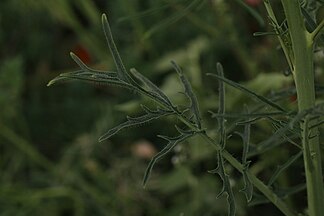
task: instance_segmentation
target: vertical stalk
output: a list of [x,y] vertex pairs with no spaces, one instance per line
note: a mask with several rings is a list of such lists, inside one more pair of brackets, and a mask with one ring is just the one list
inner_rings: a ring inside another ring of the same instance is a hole
[[[314,71],[313,66],[313,41],[310,33],[307,32],[305,26],[301,13],[299,2],[298,0],[282,0],[283,5],[288,24],[291,40],[293,52],[293,65],[294,69],[293,72],[297,93],[299,112],[311,108],[315,105]],[[306,116],[303,123],[301,124],[302,130],[302,141],[304,162],[306,178],[308,206],[310,216],[318,216],[323,215],[324,197],[324,193],[323,178],[321,164],[321,157],[318,130],[317,126],[311,129],[309,128],[316,123],[315,121]]]

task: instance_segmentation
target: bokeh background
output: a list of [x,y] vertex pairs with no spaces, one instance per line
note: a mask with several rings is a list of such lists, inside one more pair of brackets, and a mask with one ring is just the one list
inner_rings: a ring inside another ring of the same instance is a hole
[[[263,95],[292,86],[292,78],[287,75],[287,64],[275,37],[253,37],[254,32],[271,30],[262,2],[257,0],[238,1],[210,0],[122,0],[116,1],[96,0],[0,0],[0,211],[0,215],[51,215],[168,216],[201,216],[226,215],[227,209],[225,197],[215,199],[221,188],[219,177],[206,172],[216,167],[216,155],[212,148],[198,139],[192,139],[178,146],[172,154],[156,165],[147,187],[143,190],[142,177],[150,158],[166,144],[155,135],[161,134],[171,136],[176,134],[174,127],[175,119],[169,118],[123,131],[107,141],[99,143],[98,138],[110,128],[124,121],[127,115],[137,115],[141,112],[139,104],[151,104],[146,99],[125,90],[110,86],[72,82],[46,87],[48,82],[61,73],[76,70],[77,66],[68,55],[71,50],[88,65],[101,70],[115,70],[112,59],[107,47],[101,25],[101,13],[107,13],[118,48],[127,68],[134,67],[157,84],[176,102],[183,105],[187,102],[180,92],[182,88],[170,63],[172,59],[179,64],[190,79],[199,99],[205,125],[211,130],[217,126],[217,119],[211,119],[208,110],[217,110],[217,82],[204,74],[216,72],[216,62],[221,62],[225,69],[225,76],[243,84]],[[280,215],[275,206],[265,203],[249,206],[239,190],[242,186],[241,176],[228,166],[237,202],[237,215]],[[264,154],[255,159],[261,161],[251,170],[266,180],[280,162],[285,161],[290,154],[289,148],[276,148],[269,154]],[[229,88],[227,92],[227,109],[232,112],[242,111],[242,104],[254,103],[237,91]],[[295,164],[295,172],[285,173],[279,180],[284,186],[303,181],[302,162]],[[240,138],[235,136],[229,140],[229,151],[239,157],[242,145]],[[265,124],[255,128],[254,135],[256,139],[268,136],[275,128]],[[301,189],[292,203],[304,203],[305,192]],[[295,97],[287,97],[282,101],[287,106],[295,107]],[[323,58],[319,55],[316,60],[318,74],[322,74]],[[272,1],[280,19],[282,10],[278,1]],[[295,209],[302,210],[304,205],[295,205]]]

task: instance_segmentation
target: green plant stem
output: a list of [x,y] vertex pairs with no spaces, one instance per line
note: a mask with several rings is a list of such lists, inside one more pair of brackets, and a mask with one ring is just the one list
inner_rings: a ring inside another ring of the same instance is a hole
[[317,37],[318,36],[319,36],[321,31],[324,27],[324,19],[323,19],[313,32],[311,33],[311,37],[314,43]]
[[[311,35],[306,30],[299,6],[299,1],[295,0],[282,0],[282,2],[287,20],[290,33],[294,58],[294,69],[293,73],[297,92],[298,104],[299,113],[300,112],[313,107],[315,103],[314,71],[313,66],[313,41]],[[318,127],[310,127],[317,123],[313,120],[310,120],[310,117],[305,117],[304,121],[301,125],[302,129],[302,142],[306,179],[309,216],[318,216],[323,215],[324,193],[323,178],[321,164],[321,156],[318,132]]]

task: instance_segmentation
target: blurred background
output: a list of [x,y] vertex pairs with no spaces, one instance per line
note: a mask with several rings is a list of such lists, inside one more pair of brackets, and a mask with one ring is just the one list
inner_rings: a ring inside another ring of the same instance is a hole
[[[117,1],[93,0],[0,0],[0,7],[0,206],[0,215],[73,215],[148,216],[227,215],[226,198],[215,199],[221,188],[219,177],[206,172],[216,167],[216,155],[212,148],[198,139],[192,139],[178,146],[170,156],[156,165],[147,187],[143,190],[142,179],[146,166],[153,155],[165,145],[165,141],[155,136],[159,134],[171,136],[176,134],[174,127],[175,119],[169,118],[123,131],[107,141],[99,143],[98,138],[112,127],[124,121],[127,115],[139,115],[141,111],[139,105],[153,103],[131,92],[112,86],[72,82],[46,87],[47,83],[61,73],[76,70],[78,66],[69,58],[69,51],[73,52],[91,67],[104,70],[115,70],[101,27],[101,13],[107,13],[115,40],[127,69],[134,67],[157,84],[178,104],[185,104],[186,100],[180,92],[182,88],[170,63],[172,59],[179,64],[190,79],[199,99],[205,126],[212,130],[216,127],[217,119],[211,119],[208,110],[217,110],[217,81],[209,78],[204,74],[216,72],[216,62],[221,62],[225,70],[225,76],[265,95],[274,91],[292,86],[292,78],[287,75],[287,64],[275,37],[253,37],[254,32],[271,30],[261,0],[175,0],[121,0]],[[231,176],[237,202],[237,215],[281,215],[273,205],[264,203],[248,207],[243,194],[238,191],[242,186],[240,175],[229,166],[228,171]],[[266,154],[259,156],[260,162],[251,170],[266,180],[278,163],[287,160],[290,148],[272,149],[272,155]],[[253,103],[238,91],[228,88],[226,106],[230,112],[241,112],[243,103]],[[240,156],[242,141],[236,136],[229,140],[228,149],[236,156]],[[274,128],[265,124],[257,128],[255,133],[256,139],[270,135]],[[279,181],[284,184],[301,181],[294,173],[286,173]],[[288,106],[294,107],[294,97],[287,97],[282,101]],[[317,73],[322,74],[322,57],[317,57]],[[282,10],[278,1],[273,1],[274,8],[278,9],[278,17],[282,16]],[[304,202],[305,194],[303,190],[298,195],[300,203]],[[295,165],[302,172],[302,162]],[[302,204],[295,209],[304,209]]]

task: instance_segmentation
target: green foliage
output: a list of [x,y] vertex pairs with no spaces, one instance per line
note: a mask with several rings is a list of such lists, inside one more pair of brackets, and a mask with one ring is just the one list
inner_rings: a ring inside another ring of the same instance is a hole
[[[323,0],[301,1],[301,11],[310,36],[315,42],[315,69],[317,105],[298,113],[295,98],[297,90],[293,84],[294,60],[290,27],[279,1],[265,1],[268,15],[261,4],[257,5],[244,0],[228,1],[179,0],[175,1],[118,1],[66,0],[32,1],[5,0],[0,2],[0,90],[0,167],[1,175],[0,215],[164,215],[234,215],[272,215],[304,213],[308,210],[305,201],[307,187],[303,172],[303,153],[311,159],[314,155],[309,147],[303,151],[302,140],[313,140],[318,135],[311,132],[315,127],[322,133],[323,122],[322,87],[323,60],[321,56],[322,36]],[[260,35],[276,36],[283,48],[286,59],[281,56],[275,36],[252,38],[253,31],[265,32]],[[46,82],[53,76],[58,76],[48,84],[81,81],[94,85],[90,86],[74,82],[45,89]],[[101,11],[108,11],[113,26],[109,26],[107,17],[100,18]],[[72,50],[71,57],[79,69],[66,60],[65,54]],[[217,176],[206,172],[217,165]],[[103,21],[106,40],[103,36],[99,21]],[[113,55],[107,56],[106,41]],[[299,128],[304,121],[306,128]],[[265,19],[270,25],[263,25]],[[126,89],[120,92],[117,87]],[[205,76],[206,72],[214,75]]]
[[[229,155],[225,150],[228,130],[225,124],[225,90],[224,83],[228,84],[237,89],[247,94],[264,105],[259,109],[271,108],[279,111],[278,115],[282,115],[290,118],[291,113],[288,112],[278,104],[265,97],[260,95],[237,83],[224,78],[223,68],[221,64],[217,64],[218,75],[212,74],[207,74],[218,79],[219,93],[219,105],[217,117],[218,121],[218,140],[215,144],[213,139],[208,136],[205,130],[202,130],[202,122],[199,109],[198,101],[193,91],[190,83],[178,65],[173,61],[171,62],[176,70],[184,88],[184,93],[189,100],[189,105],[182,110],[179,110],[178,105],[173,105],[170,99],[163,91],[144,76],[134,69],[131,69],[131,73],[128,73],[117,50],[106,15],[102,15],[102,22],[106,38],[118,72],[99,72],[89,68],[78,58],[72,54],[72,57],[80,67],[81,71],[61,75],[50,82],[49,85],[64,80],[82,80],[106,83],[107,84],[115,84],[141,94],[148,97],[163,108],[157,107],[157,111],[153,111],[146,107],[142,106],[146,114],[139,117],[127,117],[127,121],[110,130],[99,139],[99,141],[106,140],[124,128],[143,124],[167,115],[174,115],[183,123],[187,126],[187,130],[180,129],[176,124],[177,131],[181,134],[175,137],[158,136],[168,141],[166,146],[152,158],[146,170],[143,181],[143,185],[145,186],[150,176],[152,169],[155,164],[169,153],[180,143],[197,134],[210,142],[217,149],[217,168],[209,172],[212,173],[217,173],[220,177],[223,186],[221,191],[217,197],[225,193],[227,194],[228,210],[228,215],[236,215],[236,204],[233,191],[230,183],[230,179],[225,169],[225,159],[242,173],[243,177],[244,187],[241,191],[244,193],[248,202],[252,200],[253,192],[253,184],[260,190],[282,211],[287,215],[293,215],[292,211],[283,202],[273,198],[279,192],[271,191],[257,179],[253,178],[248,170],[250,162],[247,159],[249,154],[250,136],[250,127],[251,123],[262,118],[268,118],[279,129],[276,133],[257,147],[259,151],[263,148],[267,150],[273,148],[281,136],[286,137],[285,132],[294,130],[295,123],[299,123],[310,111],[302,112],[297,115],[292,117],[289,121],[281,121],[269,116],[274,113],[259,113],[256,119],[250,119],[250,112],[237,117],[248,116],[248,120],[243,123],[245,125],[244,134],[240,134],[243,139],[243,146],[242,163],[237,161]],[[276,171],[269,181],[271,186],[279,174],[283,171],[293,164],[293,162],[299,158],[300,152]],[[285,49],[290,50],[290,47],[282,40],[285,44]],[[273,25],[276,26],[276,21],[273,21]],[[136,82],[133,77],[137,79],[140,83]],[[292,133],[297,135],[298,131]]]

